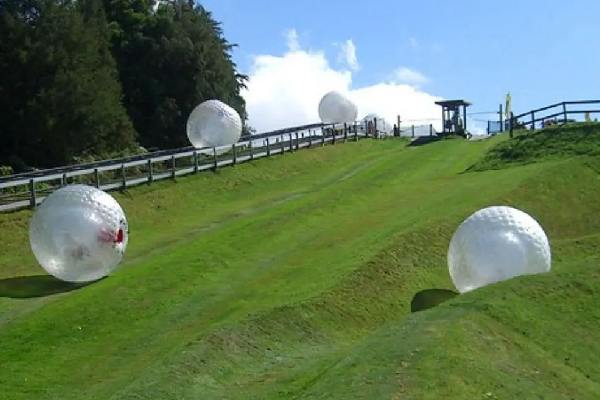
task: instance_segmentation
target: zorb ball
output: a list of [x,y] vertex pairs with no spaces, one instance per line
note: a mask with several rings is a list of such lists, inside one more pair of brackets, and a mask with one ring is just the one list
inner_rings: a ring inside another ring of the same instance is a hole
[[357,117],[357,108],[355,104],[347,98],[338,92],[332,91],[323,96],[319,104],[318,110],[320,119],[324,123],[350,123],[355,121]]
[[524,212],[514,208],[502,206],[495,206],[482,209],[474,213],[461,224],[452,237],[448,252],[448,260],[449,272],[455,286],[462,293],[496,282],[509,279],[515,276],[548,272],[551,267],[551,254],[548,239],[544,231],[537,221]]
[[197,148],[208,147],[216,147],[235,144],[241,136],[242,124],[240,116],[235,110],[223,102],[216,100],[208,100],[197,106],[190,114],[187,121],[187,136],[192,145]]
[[379,116],[376,114],[371,113],[371,114],[366,115],[362,120],[364,126],[366,126],[369,122],[373,123],[376,119],[377,129],[380,132],[388,133],[392,131],[392,129],[384,118]]
[[70,185],[57,190],[48,196],[33,214],[29,228],[30,245],[34,255],[39,263],[48,273],[61,280],[72,282],[85,282],[97,280],[107,275],[118,266],[126,249],[128,238],[128,225],[123,210],[114,198],[101,190],[85,185]]

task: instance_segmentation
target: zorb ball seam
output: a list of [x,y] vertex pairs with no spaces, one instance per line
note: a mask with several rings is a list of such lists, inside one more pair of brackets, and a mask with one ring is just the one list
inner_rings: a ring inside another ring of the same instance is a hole
[[196,107],[189,115],[186,128],[188,138],[191,144],[196,148],[211,147],[216,147],[228,145],[232,145],[238,141],[241,135],[242,123],[240,116],[233,108],[218,100],[207,100]]
[[356,121],[358,111],[356,105],[346,97],[336,91],[332,91],[324,95],[320,101],[318,108],[319,117],[323,123],[350,123]]
[[534,274],[548,272],[551,267],[551,254],[548,239],[543,229],[536,220],[521,210],[504,206],[495,206],[482,209],[474,213],[461,224],[452,237],[448,251],[448,265],[451,278],[457,289],[462,293],[490,284],[522,275]]
[[97,280],[107,275],[115,269],[122,259],[128,242],[128,225],[123,210],[114,198],[101,190],[85,185],[70,185],[55,191],[44,200],[32,216],[29,227],[29,238],[32,251],[39,264],[50,274],[61,280],[72,282],[85,282]]

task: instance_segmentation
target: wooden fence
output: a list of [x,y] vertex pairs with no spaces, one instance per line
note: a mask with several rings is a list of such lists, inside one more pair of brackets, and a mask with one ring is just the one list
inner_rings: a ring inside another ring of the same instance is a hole
[[137,185],[191,174],[246,162],[261,158],[312,147],[351,141],[357,141],[362,138],[377,136],[376,125],[374,131],[372,125],[355,123],[351,124],[313,124],[279,130],[252,136],[232,145],[210,148],[196,149],[192,147],[154,152],[135,156],[37,171],[0,177],[0,211],[8,211],[28,207],[35,208],[48,194],[65,185],[79,183],[92,185],[103,190],[122,190]]
[[590,115],[600,113],[600,107],[599,109],[600,100],[579,100],[577,101],[565,101],[529,111],[518,115],[514,115],[509,121],[509,128],[512,134],[512,129],[520,129],[524,128],[534,130],[538,127],[543,127],[554,124],[573,122],[580,120],[582,115]]

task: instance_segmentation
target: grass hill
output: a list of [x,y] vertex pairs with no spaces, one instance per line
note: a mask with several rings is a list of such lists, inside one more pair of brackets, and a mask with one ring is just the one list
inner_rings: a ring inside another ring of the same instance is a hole
[[[45,277],[28,250],[27,227],[30,211],[0,215],[0,388],[3,399],[466,399],[592,399],[600,397],[600,269],[600,163],[594,157],[563,152],[549,158],[532,151],[525,164],[513,165],[498,149],[530,145],[529,141],[500,136],[486,141],[449,140],[411,148],[402,140],[364,141],[297,152],[219,171],[138,188],[116,196],[126,211],[131,228],[130,245],[122,268],[110,277],[84,287],[66,285]],[[425,311],[410,313],[412,297],[432,289],[452,289],[445,260],[448,241],[459,223],[478,208],[499,204],[515,206],[533,215],[545,228],[553,248],[553,269],[549,274],[517,278],[456,297]],[[556,131],[552,140],[571,143],[570,131]],[[600,144],[600,133],[596,127],[587,141]],[[535,145],[546,146],[535,136]]]
[[577,123],[564,126],[558,125],[551,126],[534,132],[526,131],[517,131],[513,140],[505,141],[494,148],[472,167],[473,170],[498,169],[511,165],[518,165],[582,155],[595,156],[600,156],[600,140],[596,137],[600,127],[600,123]]

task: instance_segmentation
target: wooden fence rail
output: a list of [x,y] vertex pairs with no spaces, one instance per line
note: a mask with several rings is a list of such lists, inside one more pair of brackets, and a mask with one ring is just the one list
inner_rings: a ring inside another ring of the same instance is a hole
[[221,147],[196,149],[192,147],[170,150],[166,150],[129,157],[37,171],[0,177],[0,212],[29,207],[35,208],[51,192],[68,184],[81,183],[95,186],[103,190],[125,189],[132,186],[168,179],[246,162],[257,159],[329,143],[334,144],[374,136],[375,132],[370,131],[365,124],[311,124],[255,135],[241,142]]
[[[600,100],[579,100],[575,101],[565,101],[525,112],[514,116],[508,121],[511,134],[514,129],[521,128],[527,128],[532,130],[536,130],[536,125],[543,127],[550,124],[574,122],[576,116],[583,114],[595,114],[600,113],[600,106],[593,107],[592,105],[600,104]],[[584,106],[589,105],[591,106],[585,109],[579,108],[575,108],[572,106]]]

